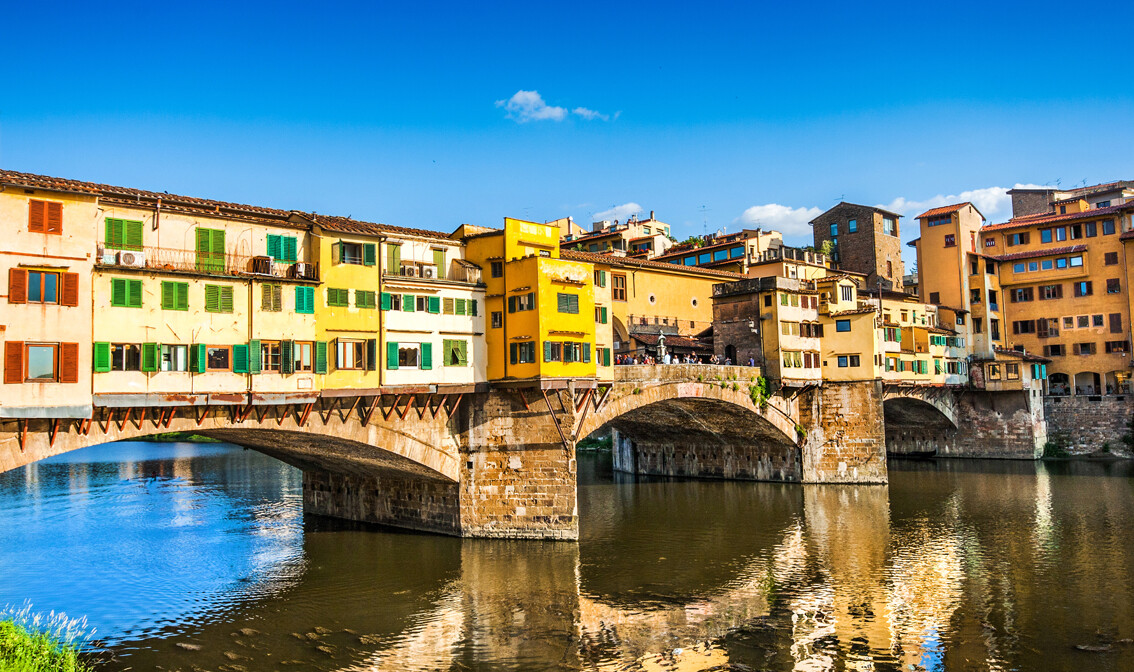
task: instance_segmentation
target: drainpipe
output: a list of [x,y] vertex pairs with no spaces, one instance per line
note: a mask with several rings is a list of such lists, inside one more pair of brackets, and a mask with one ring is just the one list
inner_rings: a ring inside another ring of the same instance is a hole
[[386,344],[384,324],[384,311],[381,306],[381,298],[383,291],[383,263],[382,246],[389,238],[381,233],[378,237],[378,248],[376,252],[376,266],[378,270],[378,329],[376,351],[376,368],[379,380],[379,389],[384,385],[384,361],[386,350]]

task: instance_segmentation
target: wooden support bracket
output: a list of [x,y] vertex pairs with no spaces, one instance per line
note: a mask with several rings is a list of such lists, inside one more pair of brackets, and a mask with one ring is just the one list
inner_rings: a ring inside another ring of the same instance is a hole
[[[419,419],[423,419],[425,413],[429,410],[428,407],[430,400],[430,396],[427,396],[423,401],[416,409],[419,416]],[[416,394],[415,399],[416,401]]]
[[147,407],[142,407],[140,413],[140,417],[136,420],[132,422],[138,430],[142,430],[142,424],[144,423],[147,411]]
[[211,409],[211,405],[205,405],[204,409],[202,414],[196,417],[196,423],[198,427],[202,424],[209,414]]
[[410,394],[405,407],[399,414],[400,419],[404,420],[410,409],[414,404],[416,400],[416,395]]
[[375,395],[367,408],[363,413],[360,408],[360,418],[362,426],[367,427],[374,412],[380,406],[381,395]]
[[297,419],[297,424],[300,428],[304,427],[309,417],[313,407],[315,403],[309,403],[304,405],[304,409]]
[[256,411],[257,417],[258,424],[262,424],[267,415],[270,409],[270,406],[263,406],[258,410]]
[[329,422],[329,418],[332,412],[337,409],[340,402],[340,397],[334,397],[330,409],[323,408],[320,412],[324,426]]
[[436,395],[430,395],[428,402],[428,407],[432,418],[436,418],[439,411],[447,403],[447,395],[441,395],[439,402],[436,407],[433,406],[433,402]]
[[390,416],[397,408],[397,406],[401,398],[400,394],[396,395],[390,408],[388,411],[384,409],[382,410],[384,420],[388,420]]
[[[517,388],[517,392],[521,399],[523,403],[524,407],[527,412],[531,410],[528,402],[522,388]],[[544,397],[546,398],[546,393],[544,393]]]
[[566,450],[569,450],[568,443],[563,432],[561,424],[559,420],[556,416],[549,399],[546,390],[541,390],[544,399],[549,413],[550,413],[561,439],[562,444]]
[[452,418],[463,399],[465,393],[459,393],[451,409],[447,409],[446,413],[449,418]]
[[126,422],[129,421],[133,413],[133,408],[127,408],[125,416],[120,420],[116,420],[116,426],[121,433],[124,427]]
[[115,409],[110,409],[109,417],[106,417],[106,410],[104,406],[100,410],[100,414],[99,425],[100,429],[104,434],[108,433],[109,428],[115,414]]
[[345,424],[348,418],[352,415],[354,411],[358,406],[362,398],[361,396],[360,396],[355,398],[355,399],[349,410],[344,413],[340,407],[339,411],[339,415],[341,422]]
[[57,418],[51,420],[49,427],[49,446],[53,447],[56,437],[58,430],[59,423],[59,419]]

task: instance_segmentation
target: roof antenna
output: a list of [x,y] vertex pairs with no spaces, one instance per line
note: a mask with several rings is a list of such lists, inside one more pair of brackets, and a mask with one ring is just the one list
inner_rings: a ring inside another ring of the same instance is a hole
[[707,237],[707,217],[706,213],[710,210],[704,205],[702,205],[699,210],[701,211],[703,218],[703,233],[702,238]]
[[836,198],[835,200],[840,202],[844,201],[845,197],[845,194],[843,194]]

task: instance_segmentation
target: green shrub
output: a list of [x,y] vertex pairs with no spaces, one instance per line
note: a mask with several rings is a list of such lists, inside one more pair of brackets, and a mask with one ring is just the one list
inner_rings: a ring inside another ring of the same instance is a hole
[[1067,435],[1060,433],[1049,435],[1048,441],[1044,444],[1043,455],[1044,458],[1062,458],[1070,456],[1068,449],[1070,446],[1070,441]]
[[32,613],[29,606],[17,612],[0,612],[0,672],[86,672],[92,668],[79,657],[79,646],[88,634],[84,619],[69,619],[63,614],[52,613],[47,616]]

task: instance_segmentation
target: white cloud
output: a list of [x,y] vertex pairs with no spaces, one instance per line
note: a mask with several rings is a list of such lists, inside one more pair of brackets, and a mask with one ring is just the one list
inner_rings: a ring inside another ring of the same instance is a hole
[[521,123],[544,120],[562,121],[567,115],[567,110],[563,107],[547,105],[538,91],[532,91],[518,90],[509,100],[496,100],[496,106],[505,108],[507,117]]
[[774,230],[782,233],[788,243],[811,244],[813,237],[809,222],[824,212],[817,207],[801,207],[795,208],[774,203],[749,207],[733,221],[736,224],[750,228],[758,227],[767,230]]
[[[988,187],[964,191],[958,194],[943,195],[939,194],[924,200],[909,200],[903,197],[896,198],[888,204],[881,204],[877,206],[897,213],[907,217],[913,217],[931,208],[967,202],[972,202],[983,215],[991,222],[1008,219],[1011,215],[1011,197],[1007,194],[1008,188],[998,187]],[[1013,188],[1048,188],[1041,185],[1017,183]]]
[[634,202],[629,202],[591,215],[593,221],[616,220],[620,222],[624,222],[632,215],[642,212],[642,207],[638,204]]
[[603,121],[607,121],[610,119],[609,115],[605,114],[583,107],[577,107],[572,110],[572,113],[587,120],[599,119]]

